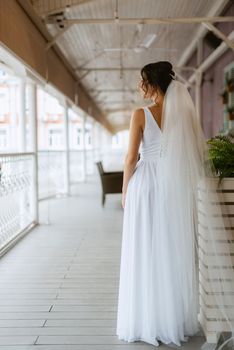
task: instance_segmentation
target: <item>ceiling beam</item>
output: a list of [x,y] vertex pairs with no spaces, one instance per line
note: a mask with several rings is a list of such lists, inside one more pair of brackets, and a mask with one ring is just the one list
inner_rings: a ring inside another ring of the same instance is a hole
[[130,100],[126,100],[122,99],[122,100],[111,101],[107,100],[107,101],[100,100],[97,102],[103,102],[103,104],[116,104],[131,103],[135,101]]
[[[127,71],[140,71],[142,67],[90,67],[88,68],[79,68],[79,71],[84,71],[88,72],[95,71],[118,71],[122,70]],[[184,67],[180,67],[174,66],[174,69],[178,70],[191,71],[195,71],[195,68],[190,66]]]
[[[181,66],[186,65],[192,54],[197,47],[197,45],[198,41],[204,37],[208,31],[204,26],[200,25],[201,26],[198,26],[197,30],[194,36],[188,45],[183,52],[178,62],[178,65]],[[219,1],[221,0],[216,0],[211,8],[207,14],[208,17],[216,17],[220,15],[225,9],[229,2],[229,0],[225,0]]]
[[49,50],[56,42],[59,38],[73,26],[73,24],[71,24],[69,25],[60,31],[59,31],[57,35],[54,36],[52,40],[48,42],[46,46],[46,50]]
[[[177,17],[153,18],[98,18],[92,19],[94,18],[81,19],[77,18],[69,19],[65,19],[61,22],[68,25],[72,24],[127,24],[131,25],[142,24],[146,24],[150,25],[155,24],[192,24],[197,23],[199,24],[203,22],[211,22],[209,23],[218,22],[234,22],[234,16],[219,16],[215,17]],[[48,24],[51,23],[53,24],[56,23],[56,18],[49,18],[44,21]]]
[[113,88],[111,89],[89,89],[86,91],[91,92],[97,92],[104,93],[109,92],[107,93],[112,92],[114,93],[119,92],[137,92],[137,89],[125,89],[127,88],[122,89],[118,88],[114,89]]
[[141,69],[142,68],[136,67],[93,67],[89,68],[80,68],[76,70],[83,71],[88,71],[86,72],[95,71],[117,71],[122,70],[137,71]]
[[79,6],[93,1],[95,0],[62,0],[55,2],[55,0],[52,4],[50,1],[46,0],[34,0],[33,2],[33,6],[37,12],[41,17],[45,17],[51,15],[71,9],[73,7]]
[[209,29],[211,31],[218,37],[221,39],[234,51],[234,42],[228,39],[228,37],[220,31],[220,30],[210,23],[203,23],[203,25]]
[[99,57],[103,55],[105,52],[102,51],[96,54],[95,55],[95,56],[87,60],[81,65],[75,68],[74,67],[74,71],[80,70],[86,66],[86,65],[95,60]]
[[78,77],[77,82],[78,85],[81,84],[82,80],[91,72],[85,72],[82,76]]
[[[227,44],[223,41],[206,59],[202,62],[200,66],[198,66],[196,70],[202,72],[204,72],[209,69],[209,68],[213,63],[217,61],[219,57],[223,55],[223,54],[228,48]],[[188,78],[189,83],[193,83],[195,81],[196,77],[196,72],[195,72]],[[228,39],[233,41],[234,39],[234,30],[228,35]]]
[[[60,48],[56,44],[52,49],[56,54],[65,66],[68,71],[71,75],[75,82],[77,82],[77,87],[79,84],[79,89],[80,89],[79,93],[84,96],[82,98],[90,101],[90,105],[92,105],[94,112],[94,117],[102,123],[105,128],[111,132],[113,127],[109,123],[106,118],[106,116],[96,103],[94,99],[89,95],[84,86],[77,76],[70,64],[63,54]],[[47,43],[54,39],[53,38],[48,31],[36,13],[31,3],[27,0],[15,0],[21,7],[27,15],[36,28],[41,34]],[[46,49],[46,44],[45,47]],[[82,78],[83,80],[83,75]]]

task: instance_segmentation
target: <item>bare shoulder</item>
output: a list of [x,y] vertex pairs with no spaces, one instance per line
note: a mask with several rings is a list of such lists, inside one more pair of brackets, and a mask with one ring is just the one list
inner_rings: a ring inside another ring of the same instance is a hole
[[143,116],[144,115],[144,111],[143,107],[139,107],[141,108],[138,108],[133,111],[133,115],[139,116]]
[[131,120],[133,123],[138,125],[142,127],[143,125],[144,127],[144,109],[142,108],[139,108],[135,109],[132,113]]

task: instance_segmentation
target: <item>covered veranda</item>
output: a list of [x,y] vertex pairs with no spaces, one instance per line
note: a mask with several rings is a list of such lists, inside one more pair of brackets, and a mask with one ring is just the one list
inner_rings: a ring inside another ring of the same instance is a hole
[[[96,163],[101,161],[105,171],[118,172],[123,171],[125,153],[127,149],[129,121],[133,110],[145,104],[137,90],[140,68],[146,63],[162,60],[172,61],[178,79],[187,84],[196,105],[197,112],[207,139],[219,134],[233,135],[234,91],[228,91],[228,103],[223,104],[225,82],[234,79],[234,3],[227,0],[202,0],[194,2],[189,0],[164,1],[146,0],[1,0],[0,5],[0,256],[0,349],[8,350],[51,349],[66,350],[153,349],[154,347],[143,342],[126,343],[117,339],[115,335],[123,211],[121,204],[121,193],[107,194],[105,205],[102,205],[102,188],[100,175]],[[229,330],[225,324],[218,330],[214,314],[201,303],[201,331],[187,343],[183,345],[183,349],[211,349],[211,344],[222,339]],[[234,209],[231,191],[229,208]],[[228,189],[233,191],[234,185],[231,181]],[[161,344],[162,350],[171,348]],[[204,288],[201,282],[201,295]]]

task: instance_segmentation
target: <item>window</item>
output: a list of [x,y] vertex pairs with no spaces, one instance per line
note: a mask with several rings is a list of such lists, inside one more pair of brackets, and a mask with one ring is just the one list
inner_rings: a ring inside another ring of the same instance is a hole
[[89,128],[85,128],[85,145],[87,146],[91,146],[91,129]]
[[9,91],[8,87],[4,86],[5,87],[1,86],[0,91],[0,121],[5,121],[6,116],[9,112],[10,108],[9,93]]
[[54,122],[62,119],[63,117],[63,107],[62,107],[57,99],[46,92],[44,92],[45,106],[45,110],[46,120]]
[[7,147],[7,130],[5,129],[0,129],[0,150],[5,150]]
[[82,130],[79,128],[77,128],[77,145],[80,146],[82,145],[82,139],[81,141],[82,135]]
[[85,141],[87,141],[87,145],[91,145],[91,137],[90,132],[87,136],[87,140]]
[[114,149],[121,148],[122,144],[121,139],[120,135],[121,137],[120,133],[118,133],[112,136],[112,148]]
[[114,145],[118,145],[119,141],[119,135],[117,134],[115,134],[112,139],[112,144]]
[[49,132],[49,147],[54,148],[58,148],[58,149],[62,147],[62,136],[63,138],[62,130],[58,129],[50,129]]

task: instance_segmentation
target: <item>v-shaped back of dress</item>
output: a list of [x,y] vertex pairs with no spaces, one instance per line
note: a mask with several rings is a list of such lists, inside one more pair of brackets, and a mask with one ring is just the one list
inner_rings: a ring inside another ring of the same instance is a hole
[[141,150],[140,151],[142,160],[154,160],[162,156],[161,148],[162,138],[162,132],[152,114],[148,108],[147,107],[143,107],[144,112],[145,116],[145,124],[141,146]]

